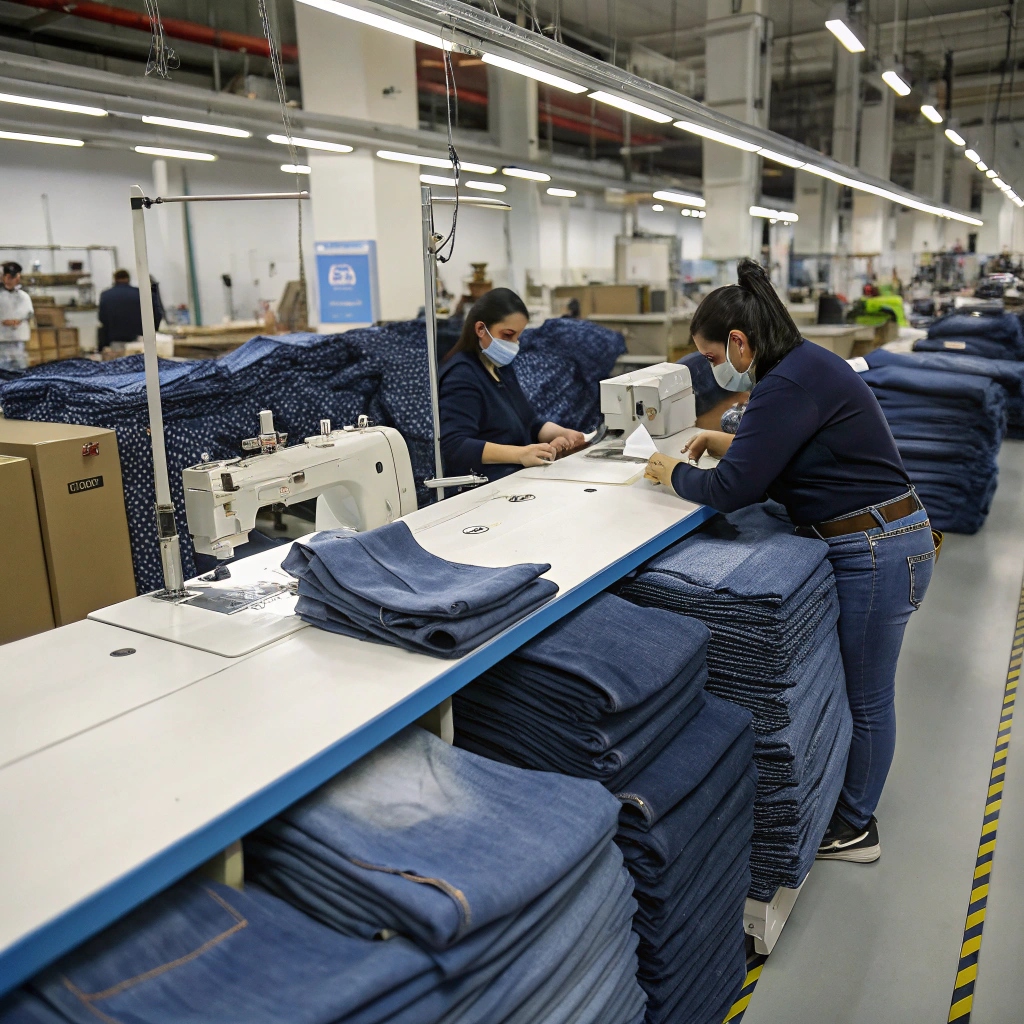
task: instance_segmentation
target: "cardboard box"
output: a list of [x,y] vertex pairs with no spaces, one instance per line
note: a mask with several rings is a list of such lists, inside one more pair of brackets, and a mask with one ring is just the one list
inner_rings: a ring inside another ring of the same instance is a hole
[[30,332],[30,336],[29,340],[25,342],[25,348],[27,353],[38,353],[40,349],[40,340],[38,328],[33,327]]
[[77,328],[73,327],[58,327],[56,332],[58,349],[72,348],[77,351],[79,346],[79,333]]
[[641,314],[649,311],[649,289],[643,285],[591,285],[592,301],[592,312],[598,314]]
[[59,306],[35,305],[34,309],[34,313],[37,325],[45,328],[63,328],[66,322],[64,308]]
[[54,624],[49,585],[31,467],[27,459],[0,456],[0,522],[4,523],[0,536],[0,645],[53,628]]
[[49,579],[54,621],[61,626],[81,619],[94,610],[132,597],[136,594],[117,442],[113,431],[95,427],[0,419],[0,454],[27,458],[31,466]]

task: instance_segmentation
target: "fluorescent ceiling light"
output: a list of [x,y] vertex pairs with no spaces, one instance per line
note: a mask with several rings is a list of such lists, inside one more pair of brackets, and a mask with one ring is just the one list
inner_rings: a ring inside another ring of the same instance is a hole
[[7,131],[0,131],[0,139],[5,139],[15,141],[24,141],[55,145],[75,147],[83,147],[85,142],[81,140]]
[[984,172],[989,169],[987,165],[982,161],[978,161],[977,166],[977,170]]
[[465,184],[468,188],[490,192],[503,193],[506,191],[506,186],[500,183],[495,182],[467,181]]
[[921,113],[930,121],[934,124],[942,123],[943,118],[934,105],[928,104],[923,104],[920,109]]
[[141,154],[210,162],[217,159],[216,155],[207,153],[159,147],[154,147],[138,145],[133,147],[134,151]]
[[[381,150],[376,153],[379,158],[391,161],[450,169],[454,166],[449,159],[409,153]],[[460,168],[465,171],[484,174],[493,174],[497,172],[497,168],[493,166],[460,161]]]
[[107,116],[108,112],[104,109],[96,107],[62,102],[11,94],[0,93],[0,102],[57,110],[70,113],[75,113],[93,116]]
[[1009,187],[1003,180],[998,177],[992,178],[992,183],[1001,189],[1005,189]]
[[513,166],[507,166],[502,168],[502,173],[507,176],[542,182],[551,181],[550,175],[545,173],[517,167]]
[[692,215],[703,220],[707,215],[706,211],[694,211]]
[[793,168],[799,168],[804,166],[804,162],[785,155],[781,154],[765,149],[759,149],[757,154],[764,158],[777,163]]
[[986,170],[986,176],[991,179],[995,178],[998,176],[997,172],[993,169],[990,168]]
[[833,19],[825,21],[825,26],[850,53],[864,53],[865,47],[853,31],[841,19]]
[[688,209],[684,209],[680,211],[682,216],[687,217],[691,217],[695,212]]
[[799,218],[797,214],[787,211],[782,211],[756,206],[750,206],[749,211],[750,216],[786,222],[797,222]]
[[549,187],[546,191],[548,195],[556,197],[569,198],[574,198],[578,195],[575,190],[553,187]]
[[453,50],[453,44],[439,36],[385,17],[333,0],[298,0],[306,5],[376,28],[399,35],[426,44],[449,50]]
[[457,184],[456,179],[427,174],[421,174],[419,179],[421,183],[433,185],[455,187]]
[[703,207],[706,205],[705,201],[702,197],[694,195],[672,191],[659,190],[653,193],[653,198],[659,200],[690,206]]
[[[342,144],[311,139],[300,138],[293,136],[291,142],[295,146],[303,148],[339,153],[352,153],[354,147]],[[280,134],[271,134],[266,137],[271,143],[286,145],[290,143],[288,137]]]
[[705,138],[749,152],[755,152],[761,149],[760,145],[742,141],[723,133],[696,123],[685,121],[675,121],[675,127],[701,136]]
[[307,165],[297,164],[290,164],[286,163],[281,165],[281,170],[287,173],[294,174],[303,174],[307,175],[311,173],[311,168]]
[[596,91],[588,94],[591,98],[631,113],[659,123],[668,123],[673,120],[670,116],[620,96],[600,91]]
[[980,156],[977,152],[972,149],[967,149],[963,155],[977,165],[981,160]]
[[652,210],[656,212],[663,212],[665,208],[663,205],[659,204],[652,205]]
[[211,124],[158,116],[145,115],[141,118],[144,123],[184,129],[211,134],[243,138],[251,137],[252,133],[246,130]]
[[885,71],[881,76],[882,80],[901,97],[909,95],[912,90],[910,85],[894,70]]
[[951,128],[947,128],[944,134],[951,142],[958,146],[963,146],[967,143],[961,135]]
[[578,84],[545,71],[539,70],[519,62],[484,52],[482,58],[483,62],[530,78],[548,85],[576,94],[585,92],[587,87]]

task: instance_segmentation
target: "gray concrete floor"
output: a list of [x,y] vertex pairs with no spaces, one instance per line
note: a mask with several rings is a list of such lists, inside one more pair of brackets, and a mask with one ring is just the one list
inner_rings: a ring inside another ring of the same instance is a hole
[[[743,1024],[801,1024],[805,1022],[911,1024],[947,1021],[973,872],[1024,567],[1024,442],[1007,441],[1000,456],[1000,483],[986,527],[973,537],[948,535],[924,605],[909,624],[897,675],[898,740],[895,760],[878,811],[883,858],[872,866],[821,862],[814,867],[784,932],[764,968]],[[1007,1024],[1024,1019],[1024,774],[1021,736],[1011,741],[972,1024]]]

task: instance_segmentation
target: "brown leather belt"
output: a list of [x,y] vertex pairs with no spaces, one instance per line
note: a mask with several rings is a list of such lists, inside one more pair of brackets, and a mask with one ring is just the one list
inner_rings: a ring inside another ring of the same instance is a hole
[[[872,512],[865,512],[857,515],[816,524],[811,529],[816,531],[822,538],[831,538],[848,534],[868,531],[879,526],[878,520]],[[905,497],[894,502],[874,507],[887,524],[918,511],[921,506],[915,494],[911,493]]]

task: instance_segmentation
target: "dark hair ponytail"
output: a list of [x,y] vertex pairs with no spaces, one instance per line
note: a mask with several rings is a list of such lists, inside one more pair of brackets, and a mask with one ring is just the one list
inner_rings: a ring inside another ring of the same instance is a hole
[[458,352],[477,354],[481,352],[480,342],[475,329],[476,323],[483,322],[489,330],[495,324],[514,314],[520,314],[529,319],[529,313],[524,302],[513,290],[506,288],[495,288],[481,296],[467,311],[459,339],[445,357],[445,362]]
[[802,343],[800,332],[775,290],[763,267],[752,259],[741,259],[737,268],[738,284],[721,287],[708,294],[700,304],[691,323],[691,338],[700,335],[704,340],[726,344],[730,330],[739,330],[746,334],[750,342],[754,358],[751,372],[754,379],[761,379],[793,349]]

